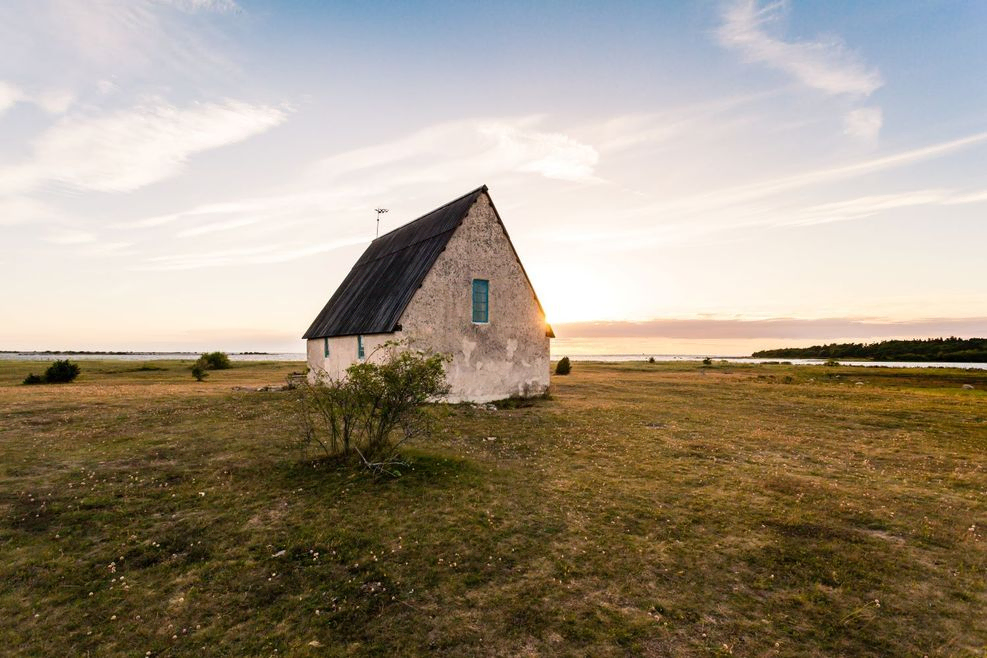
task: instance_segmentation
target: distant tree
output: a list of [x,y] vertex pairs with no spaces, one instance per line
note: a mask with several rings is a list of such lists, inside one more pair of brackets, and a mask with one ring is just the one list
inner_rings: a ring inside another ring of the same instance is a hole
[[702,361],[703,365],[712,365],[712,359],[709,357],[705,357]]
[[818,345],[805,348],[786,348],[754,352],[753,357],[786,358],[853,359],[870,359],[880,361],[909,361],[976,362],[987,362],[987,338],[975,338],[965,339],[952,337],[946,338],[935,338],[915,340],[889,340],[869,344],[855,343]]
[[68,360],[57,360],[45,371],[44,380],[47,383],[67,383],[72,381],[80,374],[81,370],[77,364],[72,363]]
[[649,356],[648,363],[650,364],[654,364],[656,363],[656,359],[652,356],[650,358]]
[[205,353],[200,356],[197,362],[206,370],[220,370],[232,368],[232,364],[227,354],[219,351],[214,352]]
[[571,371],[571,364],[570,359],[566,356],[561,359],[557,364],[555,374],[561,376],[568,375]]

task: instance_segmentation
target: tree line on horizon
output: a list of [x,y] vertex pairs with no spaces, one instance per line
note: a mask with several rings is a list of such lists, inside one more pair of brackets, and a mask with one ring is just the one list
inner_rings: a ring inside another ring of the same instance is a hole
[[911,340],[889,340],[872,343],[836,343],[800,348],[785,348],[757,351],[751,355],[756,358],[809,358],[832,359],[864,359],[880,361],[949,362],[987,362],[987,338],[976,338],[964,339],[952,336],[948,338],[935,338]]

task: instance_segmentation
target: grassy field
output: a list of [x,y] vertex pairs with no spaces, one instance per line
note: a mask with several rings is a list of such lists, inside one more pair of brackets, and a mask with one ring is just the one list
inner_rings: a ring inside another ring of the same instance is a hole
[[26,387],[18,383],[43,364],[0,361],[0,654],[29,656],[328,655],[985,656],[987,644],[987,372],[700,364],[574,364],[572,375],[554,380],[552,398],[527,407],[491,411],[464,406],[436,407],[436,434],[407,451],[414,465],[395,480],[379,481],[302,457],[291,445],[299,430],[291,392],[232,390],[278,383],[302,364],[244,363],[195,383],[185,362],[149,363],[80,361],[84,372],[74,384]]

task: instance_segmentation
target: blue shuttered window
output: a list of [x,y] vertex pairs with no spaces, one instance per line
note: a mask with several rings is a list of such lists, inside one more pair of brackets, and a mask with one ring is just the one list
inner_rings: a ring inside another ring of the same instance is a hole
[[472,283],[472,321],[475,323],[489,323],[489,281],[481,279],[474,279]]
[[357,336],[358,344],[357,342],[358,350],[358,359],[364,359],[365,357],[363,338],[361,334]]

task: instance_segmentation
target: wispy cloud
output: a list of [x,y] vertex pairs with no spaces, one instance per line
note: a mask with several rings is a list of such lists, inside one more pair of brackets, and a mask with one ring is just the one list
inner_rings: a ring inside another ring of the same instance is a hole
[[0,194],[0,226],[9,226],[19,224],[37,223],[56,220],[61,218],[61,213],[45,202],[25,196]]
[[177,237],[183,238],[199,236],[210,233],[228,231],[254,224],[258,219],[249,217],[248,218],[234,219],[218,222],[200,224],[194,227],[183,230],[177,233]]
[[371,236],[363,235],[312,244],[268,245],[195,253],[183,253],[152,257],[145,264],[133,269],[143,271],[172,271],[263,264],[281,263],[313,255],[325,253],[349,246],[368,242]]
[[44,239],[49,243],[61,245],[74,245],[90,243],[96,241],[96,236],[90,232],[76,229],[56,229],[48,232]]
[[846,114],[844,118],[845,133],[866,141],[874,141],[878,136],[883,124],[883,114],[881,109],[877,107],[863,107],[851,111]]
[[[720,44],[741,54],[747,62],[761,64],[785,73],[806,87],[834,96],[841,96],[856,99],[866,98],[884,84],[882,77],[876,68],[868,65],[838,37],[787,41],[775,35],[789,8],[787,0],[779,0],[762,6],[761,0],[733,0],[723,9],[722,22],[716,34]],[[875,141],[884,122],[880,108],[869,107],[852,110],[844,116],[845,134],[867,141]]]
[[367,173],[385,178],[400,169],[407,183],[448,179],[450,171],[465,176],[472,174],[480,178],[507,172],[530,173],[554,179],[588,182],[596,180],[595,171],[600,156],[595,148],[563,133],[542,128],[545,117],[532,117],[464,120],[437,124],[390,142],[353,150],[324,159],[311,168],[310,176],[314,180],[340,179],[356,175],[366,177]]
[[0,115],[23,98],[23,93],[18,87],[6,82],[0,81]]
[[240,11],[240,6],[233,0],[154,0],[156,3],[175,7],[183,11],[191,13],[202,11],[217,12],[222,13]]
[[74,94],[65,90],[53,89],[46,89],[36,93],[30,93],[11,83],[0,80],[0,115],[17,103],[22,102],[33,103],[49,114],[55,115],[65,113],[75,100]]
[[[901,168],[942,157],[987,143],[987,131],[955,139],[887,155],[709,191],[637,204],[610,214],[611,228],[582,230],[570,227],[564,232],[551,229],[551,240],[595,245],[610,250],[636,250],[651,244],[679,242],[720,231],[749,226],[795,226],[861,219],[891,210],[917,206],[973,204],[987,202],[987,190],[923,189],[881,193],[807,206],[793,191],[836,184],[849,179]],[[618,224],[628,228],[615,229]]]
[[812,170],[748,185],[736,186],[671,202],[665,205],[669,210],[707,210],[760,199],[795,189],[842,180],[853,177],[901,167],[944,156],[962,149],[984,143],[987,139],[987,132],[979,132],[960,138],[888,155],[837,166]]
[[111,192],[131,191],[175,175],[180,172],[190,157],[201,152],[242,141],[282,123],[288,117],[285,109],[230,100],[223,103],[198,104],[181,108],[156,99],[133,108],[101,116],[68,116],[59,121],[36,140],[32,161],[22,165],[0,170],[0,189],[25,192],[46,181],[58,182],[78,189]]
[[770,34],[771,29],[781,22],[788,5],[785,1],[773,2],[764,6],[757,0],[739,0],[726,6],[722,15],[723,21],[717,33],[720,43],[726,47],[737,50],[750,62],[760,63],[789,74],[804,85],[831,94],[867,96],[883,85],[882,78],[876,69],[868,66],[839,39],[834,37],[809,41],[786,41]]
[[[421,195],[430,201],[503,177],[552,179],[593,185],[597,180],[594,170],[599,157],[595,147],[561,132],[542,128],[543,117],[476,119],[437,124],[388,142],[339,153],[312,163],[292,182],[266,195],[203,204],[186,209],[115,223],[116,229],[152,231],[175,225],[174,238],[233,236],[249,251],[241,253],[216,252],[158,257],[146,264],[151,269],[184,269],[278,262],[313,255],[344,246],[366,242],[373,236],[372,209],[384,198],[406,202]],[[260,242],[280,245],[271,253],[254,253],[251,249]],[[299,234],[310,236],[316,245],[297,244]],[[405,220],[412,218],[415,208],[409,208]],[[436,190],[434,198],[426,191]]]

